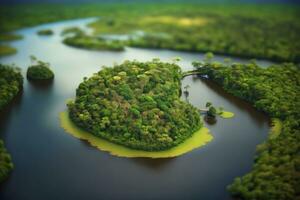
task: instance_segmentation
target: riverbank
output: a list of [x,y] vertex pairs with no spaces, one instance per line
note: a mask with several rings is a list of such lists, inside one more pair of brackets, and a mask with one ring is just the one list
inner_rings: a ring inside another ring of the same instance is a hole
[[66,132],[79,139],[85,140],[89,142],[93,146],[100,150],[108,152],[112,155],[122,157],[135,158],[133,157],[154,158],[165,158],[176,157],[189,152],[195,149],[203,146],[210,142],[213,138],[209,131],[206,127],[203,127],[196,132],[189,138],[182,143],[175,147],[168,150],[154,152],[137,150],[132,149],[125,147],[121,145],[115,144],[108,141],[95,136],[77,127],[70,119],[67,111],[65,111],[60,113],[60,122],[62,127]]

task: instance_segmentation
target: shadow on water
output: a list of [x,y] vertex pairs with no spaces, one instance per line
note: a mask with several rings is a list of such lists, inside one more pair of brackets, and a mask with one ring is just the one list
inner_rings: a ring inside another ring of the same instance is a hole
[[254,119],[256,123],[263,123],[268,117],[267,115],[262,112],[257,112],[257,110],[249,103],[244,100],[238,98],[228,93],[220,86],[216,83],[210,80],[200,78],[199,76],[198,79],[210,89],[212,90],[222,97],[229,101],[241,110],[242,110],[250,114],[252,118],[253,119]]
[[210,125],[213,125],[217,123],[217,121],[216,117],[214,118],[215,117],[210,117],[206,115],[204,117],[205,122]]
[[163,168],[168,166],[169,165],[174,161],[177,159],[175,158],[162,158],[158,159],[146,158],[133,158],[132,160],[137,163],[147,167],[148,168],[154,170],[159,170]]
[[6,132],[6,127],[9,123],[10,117],[12,113],[13,110],[17,111],[18,110],[19,110],[22,100],[23,96],[23,89],[21,89],[21,91],[15,96],[13,100],[0,111],[0,137],[3,138],[3,134],[7,133]]
[[27,78],[28,81],[33,88],[39,90],[48,90],[52,88],[53,86],[54,79],[46,80],[32,80]]

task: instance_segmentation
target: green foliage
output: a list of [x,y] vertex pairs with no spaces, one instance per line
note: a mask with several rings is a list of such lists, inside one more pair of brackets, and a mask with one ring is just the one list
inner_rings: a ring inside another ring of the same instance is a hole
[[38,60],[33,56],[31,56],[31,59],[33,64],[29,67],[28,66],[27,72],[27,76],[29,79],[36,80],[49,80],[54,78],[54,74],[49,67],[49,63],[46,63],[42,61]]
[[12,100],[18,93],[21,89],[23,84],[23,78],[19,70],[16,68],[12,66],[11,66],[0,64],[0,110]]
[[217,114],[217,111],[215,107],[211,106],[210,106],[207,113],[208,116],[211,117],[215,118]]
[[[277,61],[287,60],[290,61],[300,61],[300,40],[299,36],[300,26],[297,13],[300,7],[296,6],[294,8],[287,6],[280,7],[268,5],[261,5],[257,6],[251,5],[236,6],[232,5],[219,7],[207,5],[196,6],[190,5],[168,5],[168,10],[165,6],[154,7],[142,7],[143,11],[142,13],[138,7],[133,13],[127,13],[125,18],[125,11],[121,9],[114,13],[114,26],[108,26],[104,19],[100,19],[91,25],[95,29],[96,33],[115,33],[128,34],[133,36],[129,44],[131,46],[147,48],[153,48],[168,49],[184,51],[210,52],[222,54],[253,58],[265,58]],[[143,34],[136,36],[135,32],[141,32],[142,30]],[[283,9],[288,12],[282,12]]]
[[17,50],[14,48],[7,45],[4,45],[0,44],[0,56],[12,55],[13,54],[17,53]]
[[70,28],[66,28],[62,31],[61,35],[73,34],[78,35],[84,35],[84,31],[78,27],[68,27]]
[[0,183],[4,181],[8,176],[10,172],[13,168],[14,166],[12,162],[11,157],[7,151],[6,150],[4,146],[4,144],[2,140],[0,140]]
[[104,40],[104,39],[92,36],[85,35],[81,33],[80,34],[76,34],[73,36],[68,37],[63,40],[64,43],[68,45],[80,48],[95,50],[105,50],[120,51],[124,50],[124,46],[123,42],[118,41],[114,40]]
[[37,31],[37,34],[40,35],[48,35],[46,36],[50,35],[53,35],[54,33],[52,30],[48,29],[45,29]]
[[19,40],[23,38],[23,36],[21,35],[19,35],[11,33],[1,33],[0,36],[0,41],[10,41]]
[[202,126],[201,120],[196,108],[189,104],[180,100],[180,82],[182,74],[179,65],[168,63],[164,63],[157,60],[149,62],[126,61],[122,64],[110,68],[105,68],[82,82],[77,89],[75,102],[69,102],[68,105],[70,118],[79,126],[97,136],[122,145],[135,149],[150,151],[157,151],[171,148],[181,143],[189,137]]
[[[13,66],[11,66],[0,64],[0,111],[2,110],[5,105],[6,105],[18,94],[22,87],[23,83],[23,78],[19,70]],[[13,164],[10,156],[7,152],[4,146],[4,144],[2,140],[0,140],[0,183],[6,179],[9,173],[13,168]]]
[[117,5],[109,4],[97,4],[53,5],[34,5],[0,6],[0,32],[4,33],[21,28],[61,20],[84,17],[90,17],[101,16],[100,20],[90,25],[94,29],[96,34],[103,33],[116,33],[131,34],[142,30],[144,34],[139,37],[133,37],[129,44],[132,46],[190,51],[210,52],[255,58],[266,58],[274,60],[300,61],[300,46],[299,31],[300,33],[299,9],[299,5],[272,5],[268,4],[250,5],[249,4],[237,5],[232,4],[219,6],[206,4],[173,4],[161,4],[158,6],[155,4],[121,4]]
[[270,199],[279,200],[283,199],[288,200],[298,199],[300,193],[299,187],[300,183],[300,158],[299,154],[300,144],[300,133],[299,129],[300,121],[300,86],[299,82],[300,78],[299,66],[289,63],[279,65],[275,65],[265,69],[258,67],[255,63],[245,64],[233,64],[229,66],[211,63],[207,63],[202,67],[197,67],[201,74],[206,74],[211,79],[218,83],[227,91],[232,94],[252,103],[258,109],[267,113],[273,118],[278,118],[282,121],[281,134],[277,133],[276,137],[270,136],[267,141],[257,147],[258,153],[254,166],[251,172],[240,178],[236,178],[233,183],[228,188],[232,195],[238,198],[268,200]]

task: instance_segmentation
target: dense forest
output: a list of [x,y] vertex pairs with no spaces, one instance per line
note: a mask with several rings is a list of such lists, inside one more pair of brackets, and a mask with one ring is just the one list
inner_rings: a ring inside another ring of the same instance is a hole
[[272,66],[266,69],[258,67],[255,63],[245,64],[233,64],[229,65],[217,63],[199,63],[195,62],[194,64],[202,75],[208,75],[209,79],[213,80],[222,86],[225,90],[234,95],[252,103],[258,109],[267,113],[270,117],[281,119],[283,123],[281,133],[275,136],[270,136],[268,140],[257,147],[258,151],[252,171],[241,178],[236,178],[233,183],[228,188],[233,196],[244,199],[258,199],[262,200],[277,199],[283,199],[288,200],[297,199],[300,195],[299,184],[300,186],[300,158],[299,154],[300,144],[300,133],[299,129],[300,121],[300,77],[299,66],[289,63]]
[[[11,66],[8,66],[0,64],[0,111],[2,110],[4,106],[8,104],[18,93],[22,88],[23,82],[23,78],[19,70],[18,69]],[[2,140],[0,140],[0,182],[1,182],[6,178],[13,167],[13,166],[10,155],[7,152],[4,146],[4,144]]]
[[14,167],[12,162],[10,154],[7,151],[4,146],[4,142],[0,139],[0,183],[5,180],[8,176],[10,172],[13,168]]
[[[95,29],[95,34],[108,33],[118,33],[131,35],[137,32],[143,32],[138,37],[134,37],[130,40],[128,45],[133,46],[152,48],[164,48],[178,50],[204,52],[211,51],[217,53],[247,57],[254,58],[267,58],[272,60],[299,61],[300,51],[299,53],[300,41],[299,36],[300,28],[298,6],[284,5],[229,5],[185,4],[166,4],[158,5],[154,4],[120,4],[90,5],[86,4],[82,5],[34,5],[0,6],[0,35],[5,34],[22,27],[31,26],[43,23],[82,17],[90,17],[101,16],[100,20],[90,26]],[[222,28],[218,27],[222,24]]]
[[18,93],[22,88],[23,82],[23,78],[18,68],[1,64],[0,65],[0,110],[12,100]]
[[175,146],[182,142],[203,126],[199,114],[196,108],[189,104],[180,100],[180,87],[182,74],[180,67],[175,64],[163,63],[157,60],[149,62],[126,61],[122,64],[109,68],[105,68],[82,82],[77,89],[76,94],[76,100],[68,103],[69,113],[72,120],[79,126],[99,137],[105,138],[112,142],[124,145],[131,148],[150,151],[155,151],[167,149]]

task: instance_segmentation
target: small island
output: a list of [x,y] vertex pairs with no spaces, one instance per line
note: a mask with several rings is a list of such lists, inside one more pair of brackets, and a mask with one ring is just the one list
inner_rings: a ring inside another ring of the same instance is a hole
[[63,29],[63,31],[61,33],[62,36],[70,34],[79,35],[85,34],[84,33],[84,31],[78,27],[70,27]]
[[[68,102],[68,112],[61,113],[61,121],[64,129],[76,137],[87,140],[94,146],[96,146],[100,149],[108,151],[115,155],[130,157],[171,157],[183,154],[212,140],[212,138],[207,128],[203,127],[203,123],[200,117],[198,110],[190,104],[180,100],[180,90],[182,73],[180,67],[173,63],[164,63],[157,60],[148,62],[126,61],[122,64],[109,68],[105,67],[100,71],[89,78],[85,77],[83,82],[79,86],[76,91],[76,99]],[[99,144],[99,140],[111,143],[112,148]],[[124,149],[131,152],[130,155],[124,155]],[[119,152],[114,150],[122,148],[123,152]],[[185,150],[179,149],[184,146]],[[169,149],[171,154],[167,155]],[[162,156],[159,152],[164,152]],[[153,152],[158,153],[153,155]]]
[[32,65],[28,68],[27,73],[27,78],[31,80],[38,80],[43,81],[51,80],[54,78],[54,74],[50,68],[48,63],[39,60],[38,61],[36,57],[32,56],[31,55],[31,59]]
[[50,29],[44,29],[37,31],[38,36],[39,35],[42,35],[47,36],[52,35],[55,33]]
[[86,34],[84,31],[77,27],[71,27],[63,30],[62,35],[68,35],[63,41],[64,44],[75,47],[84,49],[95,50],[102,50],[119,51],[123,51],[125,46],[124,42],[117,40],[106,40],[106,39],[95,36],[91,36]]

